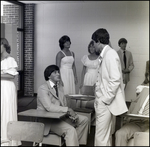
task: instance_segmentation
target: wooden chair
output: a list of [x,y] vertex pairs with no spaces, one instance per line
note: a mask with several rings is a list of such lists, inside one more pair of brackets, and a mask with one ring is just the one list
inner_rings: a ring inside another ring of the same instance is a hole
[[135,136],[131,139],[129,141],[127,145],[128,146],[149,146],[149,132],[135,132],[134,135]]
[[[131,102],[131,105],[130,105],[128,113],[126,114],[121,115],[121,126],[122,126],[128,122],[128,118],[140,120],[148,120],[149,122],[149,112],[148,110],[148,115],[145,115],[144,113],[144,109],[147,110],[149,109],[149,103],[146,104],[148,104],[146,108],[147,109],[143,108],[143,112],[139,113],[142,109],[141,109],[146,99],[149,95],[149,88],[143,88],[143,89],[139,95],[138,95],[136,100]],[[129,140],[128,145],[129,146],[149,146],[149,130],[145,131],[147,132],[135,132],[133,138]]]
[[50,145],[59,146],[63,146],[63,145],[65,142],[65,140],[63,139],[64,138],[52,132],[51,131],[48,135],[43,137],[43,144]]
[[[57,146],[61,146],[65,143],[64,138],[58,135],[53,132],[50,131],[49,133],[49,128],[45,127],[47,126],[46,124],[44,128],[43,139],[42,144]],[[18,113],[19,119],[25,121],[36,122],[40,122],[44,123],[41,121],[40,120],[41,115],[44,115],[44,112],[36,112],[39,110],[35,109],[31,109],[27,110],[23,112]],[[23,116],[28,116],[24,118]]]
[[[79,109],[78,107],[74,109],[78,114],[83,115],[88,117],[89,121],[89,132],[90,134],[91,122],[95,119],[94,104],[94,100],[90,101],[80,101],[80,105]],[[80,90],[80,94],[85,95],[89,95],[94,96],[94,86],[83,86]]]
[[[149,130],[145,131],[147,132],[135,132],[133,136],[134,137],[130,139],[127,145],[128,146],[149,146]],[[145,119],[149,120],[149,116],[140,115],[134,114],[124,114],[122,115],[121,116],[121,127],[126,123],[126,119],[124,118],[131,118],[136,119],[134,118],[139,119]]]
[[39,146],[42,146],[43,137],[44,133],[44,125],[43,123],[35,122],[19,121],[10,121],[9,123],[8,121],[7,128],[7,135],[9,140],[11,141],[13,140],[20,141],[33,142],[33,146],[37,146],[35,145],[39,144]]

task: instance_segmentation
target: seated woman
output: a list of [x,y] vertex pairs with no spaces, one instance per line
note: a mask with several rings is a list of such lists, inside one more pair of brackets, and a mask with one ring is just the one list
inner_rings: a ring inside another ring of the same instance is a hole
[[[135,119],[127,119],[125,125],[117,131],[115,135],[116,139],[115,144],[117,146],[129,146],[129,143],[131,143],[130,139],[132,139],[134,135],[135,132],[147,132],[149,129],[149,121],[145,119],[137,119],[133,118]],[[128,114],[134,114],[145,115],[149,116],[149,69],[146,68],[150,66],[148,65],[147,67],[147,64],[149,64],[149,61],[148,61],[146,65],[145,79],[144,81],[141,85],[137,86],[136,91],[137,95],[136,100],[132,101],[129,109]]]
[[146,63],[146,69],[145,74],[145,78],[142,84],[138,86],[137,85],[136,92],[137,96],[143,89],[145,87],[149,87],[149,59]]

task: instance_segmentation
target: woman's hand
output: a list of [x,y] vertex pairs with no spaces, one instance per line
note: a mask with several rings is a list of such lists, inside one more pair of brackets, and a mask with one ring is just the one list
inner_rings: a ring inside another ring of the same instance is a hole
[[80,84],[79,88],[80,90],[83,86],[83,84]]
[[75,84],[78,84],[78,79],[79,78],[75,77]]

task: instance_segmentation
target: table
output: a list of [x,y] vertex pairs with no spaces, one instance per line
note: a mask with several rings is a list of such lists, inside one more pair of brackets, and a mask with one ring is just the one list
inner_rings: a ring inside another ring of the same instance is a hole
[[122,116],[127,117],[131,117],[138,118],[142,119],[140,118],[145,119],[149,119],[149,116],[145,115],[132,114],[126,114]]
[[23,116],[39,117],[46,118],[59,119],[65,116],[67,114],[65,113],[61,113],[49,112],[42,110],[32,109],[28,109],[30,110],[23,111],[18,113],[18,115]]
[[95,98],[95,96],[89,95],[76,94],[72,95],[67,95],[65,96],[74,100],[76,100],[76,104],[77,102],[77,100],[84,101],[88,101],[96,99]]
[[124,117],[128,117],[129,119],[129,117],[135,119],[149,119],[149,116],[145,115],[133,114],[125,114],[121,115],[121,126],[123,126],[123,123]]
[[85,101],[94,100],[95,98],[95,96],[89,95],[76,94],[72,95],[67,95],[65,96],[75,100],[80,100]]
[[[81,106],[82,102],[80,105],[80,107],[81,108],[77,107],[73,110],[76,111],[78,114],[83,115],[88,117],[89,123],[88,122],[89,128],[89,134],[90,132],[91,122],[91,118],[92,114],[94,111],[94,110],[86,108],[82,108],[82,104]],[[76,106],[77,104],[77,100],[84,101],[90,101],[95,99],[95,96],[89,95],[75,94],[73,95],[67,95],[65,96],[74,100],[76,100]]]
[[[60,119],[66,115],[68,113],[61,113],[49,112],[42,110],[32,109],[28,109],[30,110],[23,111],[18,113],[19,116],[24,116],[35,117],[39,117],[53,119]],[[46,144],[58,146],[62,146],[64,142],[63,143],[61,137],[55,134],[49,134],[49,135],[43,138],[43,143]],[[48,130],[45,128],[46,131],[50,131]]]

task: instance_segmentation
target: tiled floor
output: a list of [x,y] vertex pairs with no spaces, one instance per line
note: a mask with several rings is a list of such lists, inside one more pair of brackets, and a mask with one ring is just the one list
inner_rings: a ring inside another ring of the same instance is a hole
[[[36,107],[36,97],[29,97],[31,98],[27,97],[25,97],[18,100],[18,112],[19,112],[29,109],[35,109]],[[95,126],[91,126],[91,131],[89,135],[88,134],[88,139],[86,147],[87,146],[94,146],[94,142],[95,130]],[[28,121],[29,119],[29,118],[21,116],[18,116],[18,120],[22,121],[24,120]],[[22,142],[22,146],[32,146],[32,143]],[[120,122],[117,121],[116,128],[118,128],[120,123]],[[113,147],[114,145],[114,141],[115,139],[113,134],[113,136]],[[43,143],[43,146],[52,146],[50,145],[44,145]],[[120,121],[119,118],[118,120]],[[84,147],[83,145],[82,147]]]

